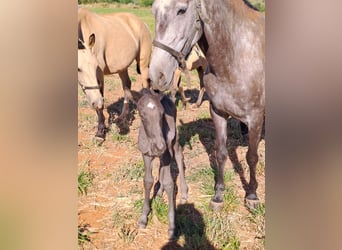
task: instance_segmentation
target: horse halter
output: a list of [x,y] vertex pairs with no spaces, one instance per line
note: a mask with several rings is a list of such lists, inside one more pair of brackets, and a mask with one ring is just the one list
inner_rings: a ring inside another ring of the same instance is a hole
[[78,82],[78,83],[80,86],[83,92],[85,93],[86,90],[90,90],[99,89],[100,91],[100,86],[99,85],[95,86],[84,86],[82,83]]
[[196,34],[196,32],[202,33],[203,31],[202,27],[201,10],[201,1],[199,0],[200,1],[196,1],[196,15],[195,26],[190,34],[189,38],[187,39],[183,48],[180,52],[162,43],[155,40],[154,39],[153,44],[154,46],[164,50],[170,54],[176,59],[180,67],[183,71],[186,67],[186,63],[185,61],[191,50],[191,43],[194,38]]

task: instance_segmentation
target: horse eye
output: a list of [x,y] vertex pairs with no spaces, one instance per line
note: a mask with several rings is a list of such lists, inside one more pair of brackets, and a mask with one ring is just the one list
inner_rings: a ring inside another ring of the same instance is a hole
[[182,8],[178,10],[177,15],[181,15],[185,13],[187,9],[186,8]]
[[82,72],[83,71],[79,68],[78,67],[78,72]]

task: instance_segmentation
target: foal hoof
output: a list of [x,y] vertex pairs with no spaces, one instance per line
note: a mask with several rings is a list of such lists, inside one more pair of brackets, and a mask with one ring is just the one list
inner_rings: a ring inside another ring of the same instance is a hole
[[213,200],[211,200],[210,203],[210,208],[215,211],[219,211],[222,210],[222,209],[224,205],[223,201],[221,202],[217,202]]
[[252,194],[248,195],[245,199],[245,206],[250,210],[256,209],[257,207],[260,203],[259,199],[258,198],[255,194]]

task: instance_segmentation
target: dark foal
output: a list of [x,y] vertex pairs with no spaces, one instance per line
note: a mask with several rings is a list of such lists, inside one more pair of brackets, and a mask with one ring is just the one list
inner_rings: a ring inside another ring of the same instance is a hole
[[181,203],[186,202],[188,189],[185,181],[183,155],[182,150],[178,142],[178,137],[176,129],[176,109],[174,103],[167,97],[161,94],[156,93],[148,89],[143,89],[141,92],[142,95],[138,102],[137,108],[141,119],[138,140],[138,146],[143,156],[145,168],[144,184],[145,196],[142,214],[138,224],[140,228],[145,228],[147,224],[147,216],[151,210],[150,193],[154,182],[152,174],[152,162],[157,156],[160,160],[159,179],[160,185],[159,195],[165,190],[168,198],[169,212],[168,211],[169,227],[169,239],[173,238],[175,231],[175,218],[174,181],[171,175],[171,170],[170,166],[172,158],[175,158],[179,170],[181,189]]

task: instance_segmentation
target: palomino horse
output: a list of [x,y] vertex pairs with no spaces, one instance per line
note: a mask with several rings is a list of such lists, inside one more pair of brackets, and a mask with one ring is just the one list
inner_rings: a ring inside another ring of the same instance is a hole
[[152,7],[152,11],[155,17],[155,41],[149,71],[152,88],[162,91],[170,88],[175,70],[179,65],[184,68],[186,57],[197,41],[205,55],[209,65],[210,72],[204,75],[204,85],[210,101],[210,111],[216,132],[216,157],[218,165],[218,174],[215,189],[215,194],[211,201],[211,207],[219,209],[223,206],[223,193],[225,188],[223,176],[227,155],[226,141],[227,137],[227,120],[230,115],[247,125],[249,132],[248,150],[246,157],[250,170],[250,179],[246,189],[245,201],[248,208],[252,208],[258,203],[256,174],[255,172],[258,159],[257,151],[261,135],[265,111],[265,78],[264,69],[265,65],[264,46],[264,16],[254,8],[245,0],[192,0],[184,1],[170,0],[166,1],[160,0],[155,0]]
[[[152,40],[150,32],[146,25],[140,19],[134,15],[129,13],[114,13],[99,15],[95,14],[84,8],[79,8],[78,13],[78,37],[79,41],[78,66],[78,78],[80,86],[87,96],[89,102],[96,111],[98,116],[98,130],[95,137],[105,138],[105,130],[103,110],[103,91],[104,75],[106,75],[118,73],[121,80],[124,93],[124,103],[121,115],[119,117],[120,120],[125,118],[129,111],[129,100],[133,100],[131,89],[131,81],[128,74],[128,68],[135,59],[137,63],[137,70],[141,75],[142,87],[148,87],[148,69],[152,47]],[[94,88],[99,85],[99,89]]]
[[[208,65],[205,57],[203,53],[199,47],[197,43],[192,49],[186,60],[186,67],[185,72],[187,77],[188,85],[190,85],[190,80],[189,71],[196,69],[199,77],[200,83],[200,89],[198,97],[196,103],[192,107],[197,108],[201,105],[205,89],[204,90],[203,80],[204,72],[208,69]],[[175,103],[176,98],[175,97],[177,88],[178,89],[180,93],[183,106],[185,108],[187,101],[191,100],[189,99],[191,98],[186,98],[184,92],[183,88],[180,84],[181,80],[181,74],[182,70],[178,67],[175,71],[173,81],[172,99]]]

